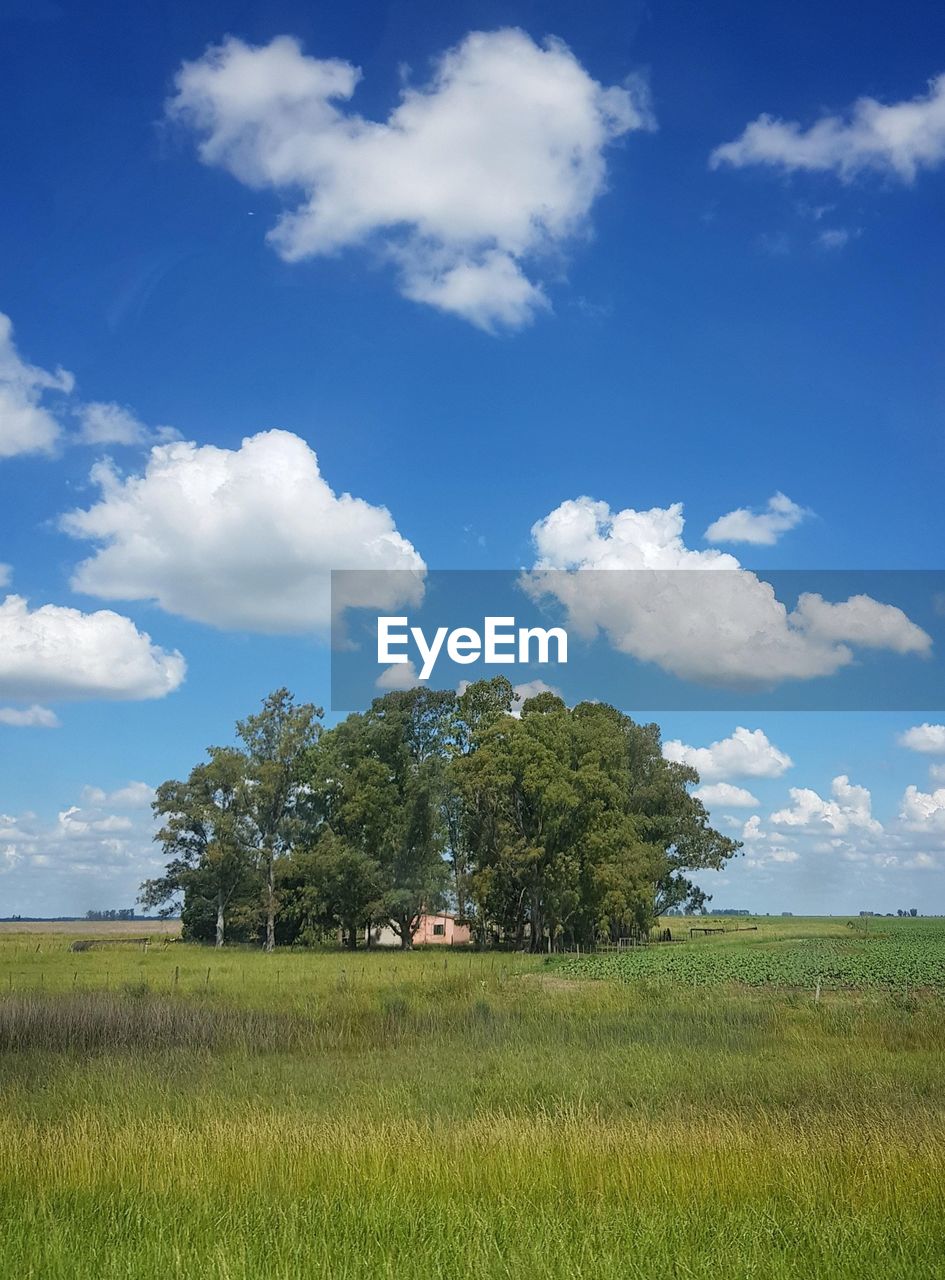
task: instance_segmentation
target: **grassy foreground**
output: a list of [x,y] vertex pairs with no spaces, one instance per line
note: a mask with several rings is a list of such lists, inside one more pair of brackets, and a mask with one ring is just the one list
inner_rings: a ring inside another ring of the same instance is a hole
[[[571,980],[553,963],[512,956],[221,953],[155,940],[72,953],[67,936],[8,935],[0,941],[0,1273],[40,1280],[137,1277],[480,1277],[880,1277],[945,1275],[945,1004],[935,991],[793,992],[671,982]],[[781,935],[843,933],[844,925],[795,921]],[[693,943],[707,958],[741,938]]]

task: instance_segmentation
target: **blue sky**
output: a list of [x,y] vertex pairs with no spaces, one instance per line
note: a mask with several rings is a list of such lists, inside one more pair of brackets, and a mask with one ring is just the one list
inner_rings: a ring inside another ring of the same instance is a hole
[[[316,607],[283,591],[287,563],[311,573],[385,547],[377,566],[504,569],[546,560],[595,568],[612,556],[734,555],[748,569],[935,569],[941,567],[945,325],[941,317],[945,124],[941,7],[872,5],[851,20],[840,5],[519,5],[79,5],[0,3],[5,128],[0,134],[0,310],[13,325],[0,347],[0,587],[28,600],[1,634],[0,722],[0,914],[69,912],[127,903],[154,863],[144,785],[183,773],[274,685],[327,705],[330,656]],[[714,888],[716,904],[768,910],[945,909],[945,705],[936,713],[655,712],[668,739],[697,750],[728,741],[738,726],[765,735],[720,751],[716,781],[748,792],[756,803],[710,807],[735,835],[754,817],[744,855]],[[619,513],[675,510],[673,529],[650,518],[625,543]],[[776,494],[791,500],[781,529],[757,521]],[[561,540],[592,512],[594,548]],[[222,468],[234,495],[224,517],[211,493]],[[745,508],[747,515],[706,541],[712,522]],[[279,241],[266,238],[285,213],[302,211]],[[250,458],[240,442],[276,428],[286,435],[264,437]],[[328,77],[347,94],[329,99],[316,87]],[[920,662],[907,645],[889,661]],[[103,608],[127,621],[104,627]],[[296,498],[279,499],[290,474]]]

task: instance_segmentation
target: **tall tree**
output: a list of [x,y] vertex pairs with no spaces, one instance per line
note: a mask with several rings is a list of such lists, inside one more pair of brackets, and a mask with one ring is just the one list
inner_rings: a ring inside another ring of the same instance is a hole
[[164,876],[143,883],[139,901],[148,908],[161,907],[165,914],[176,908],[179,895],[184,894],[185,911],[199,918],[202,903],[214,913],[216,947],[224,946],[228,909],[235,896],[248,890],[254,878],[252,847],[251,799],[246,756],[232,748],[210,748],[208,761],[194,767],[186,781],[168,780],[158,788],[152,809],[165,821],[155,837],[169,860]]
[[367,712],[355,714],[323,735],[317,749],[309,756],[310,783],[323,823],[380,868],[379,916],[390,922],[403,948],[410,948],[423,911],[434,909],[441,902],[446,878],[444,804],[447,756],[453,727],[454,694],[422,689],[391,693],[375,701]]
[[558,697],[546,692],[524,703],[518,721],[506,713],[489,717],[481,731],[470,736],[471,747],[454,761],[453,772],[462,800],[462,821],[474,869],[472,881],[481,910],[505,932],[539,951],[563,936],[588,943],[602,933],[618,934],[647,927],[659,910],[677,901],[699,901],[702,891],[680,873],[687,868],[721,867],[739,846],[710,828],[704,807],[687,790],[697,775],[663,760],[657,727],[641,726],[611,706],[585,703],[569,710]]
[[275,947],[277,902],[276,863],[302,831],[307,793],[303,783],[303,764],[308,750],[319,736],[323,711],[311,704],[296,704],[292,694],[281,687],[266,698],[259,712],[237,723],[237,732],[245,747],[251,784],[251,807],[261,872],[264,884],[265,950],[270,953]]
[[288,941],[305,941],[340,928],[345,945],[355,949],[360,934],[367,931],[383,913],[383,880],[379,863],[326,826],[313,846],[295,849],[281,861],[279,868],[279,927]]

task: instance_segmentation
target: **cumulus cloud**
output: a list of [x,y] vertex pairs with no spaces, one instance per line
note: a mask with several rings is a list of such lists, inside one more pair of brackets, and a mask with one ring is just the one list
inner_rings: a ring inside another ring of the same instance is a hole
[[716,519],[705,531],[705,539],[711,543],[748,543],[756,545],[774,545],[784,533],[796,527],[810,513],[779,491],[769,498],[765,508],[759,512],[746,508],[738,508]]
[[759,849],[750,849],[744,860],[744,865],[749,869],[769,868],[773,864],[792,864],[798,862],[801,856],[799,852],[786,846],[772,846]]
[[709,808],[713,806],[746,807],[758,806],[759,801],[748,789],[725,782],[720,782],[701,787],[693,793],[698,798]]
[[61,426],[55,415],[43,402],[48,392],[70,393],[75,381],[71,374],[61,369],[51,372],[28,364],[21,359],[14,343],[12,322],[6,314],[0,313],[0,459],[25,454],[48,454],[53,451],[61,435]]
[[0,605],[0,697],[24,700],[42,700],[96,698],[132,700],[162,697],[176,689],[184,679],[186,665],[180,652],[162,650],[128,618],[107,610],[90,613],[49,604],[31,611],[24,597],[9,595]]
[[867,788],[852,784],[847,775],[840,775],[833,779],[830,799],[823,798],[814,790],[807,788],[791,788],[789,794],[791,802],[790,806],[772,813],[770,819],[772,825],[798,829],[810,833],[826,830],[841,836],[855,830],[875,835],[882,832],[882,826],[872,815],[872,794]]
[[330,569],[362,569],[376,572],[346,576],[347,604],[388,608],[420,598],[424,563],[411,544],[399,534],[388,510],[347,494],[336,494],[320,474],[317,457],[305,441],[289,432],[273,430],[243,440],[238,450],[180,442],[153,447],[143,474],[122,477],[110,462],[99,463],[91,472],[102,496],[89,510],[75,510],[61,519],[65,532],[99,545],[95,553],[79,565],[71,582],[75,590],[106,599],[153,600],[168,612],[220,627],[276,634],[325,630],[330,620]]
[[91,402],[84,405],[77,411],[81,426],[82,439],[89,444],[113,444],[131,445],[144,443],[149,435],[148,430],[132,411],[115,403],[101,402]]
[[945,73],[930,81],[928,91],[912,99],[886,105],[869,96],[858,99],[844,115],[824,115],[805,130],[798,122],[788,122],[764,113],[748,125],[738,139],[714,149],[709,164],[714,168],[727,164],[739,168],[760,164],[788,171],[833,172],[848,181],[863,171],[874,170],[911,184],[920,170],[936,168],[945,160]]
[[749,817],[744,824],[742,829],[741,838],[742,842],[748,844],[753,844],[767,839],[767,835],[762,828],[761,824],[762,820],[760,815],[756,814]]
[[296,39],[283,35],[260,47],[230,37],[179,69],[167,113],[196,133],[203,162],[224,168],[252,189],[272,188],[299,201],[282,214],[267,238],[284,260],[291,262],[378,242],[398,267],[404,295],[462,317],[484,329],[520,327],[548,302],[540,286],[526,275],[525,265],[588,230],[590,209],[606,184],[605,148],[627,132],[654,127],[644,86],[635,81],[607,88],[592,78],[562,41],[550,39],[539,45],[519,29],[472,33],[437,59],[429,84],[403,89],[400,102],[384,122],[367,119],[349,107],[362,73],[347,61],[306,57]]
[[863,648],[882,649],[901,654],[928,655],[931,649],[931,638],[899,609],[881,603],[861,593],[843,602],[829,603],[816,593],[805,593],[800,596],[792,618],[812,640],[840,645],[847,642]]
[[945,754],[945,725],[925,722],[920,725],[914,726],[902,733],[898,739],[899,745],[914,751],[927,754]]
[[668,740],[662,745],[665,759],[696,768],[702,782],[708,783],[735,778],[774,778],[782,776],[793,764],[791,757],[772,744],[762,729],[750,730],[739,725],[729,737],[712,743],[709,747],[695,747],[676,740]]
[[741,566],[735,556],[715,550],[695,551],[684,545],[682,504],[642,511],[630,509],[613,512],[606,503],[583,497],[566,501],[531,528],[537,557],[532,571],[522,577],[522,586],[534,600],[552,596],[565,607],[570,627],[582,638],[592,639],[602,630],[615,650],[654,664],[678,677],[716,685],[745,686],[830,675],[854,661],[853,646],[926,656],[932,639],[899,609],[862,595],[834,604],[813,593],[802,595],[792,613],[778,600],[772,586]]
[[59,727],[60,723],[55,713],[50,709],[35,704],[24,708],[0,707],[0,724],[12,727],[26,727],[55,728]]
[[81,793],[82,804],[89,806],[126,809],[149,809],[155,797],[155,789],[148,784],[140,781],[133,781],[109,793],[100,787],[86,786]]
[[532,680],[513,685],[513,692],[517,700],[512,706],[512,715],[519,719],[521,713],[522,705],[526,701],[537,696],[542,693],[550,693],[559,698],[563,696],[560,690],[541,679],[537,678]]
[[130,408],[112,402],[90,402],[79,405],[74,412],[80,423],[80,442],[94,446],[110,444],[129,446],[137,446],[170,441],[179,439],[179,433],[172,427],[159,427],[153,430],[144,424]]
[[405,663],[394,663],[384,668],[375,681],[375,687],[383,693],[394,691],[404,691],[419,687],[422,683],[413,661],[409,660]]
[[25,914],[77,914],[94,907],[133,906],[142,880],[159,874],[163,865],[160,849],[153,844],[154,820],[147,806],[128,803],[121,797],[141,795],[142,783],[131,783],[111,793],[119,802],[111,806],[109,793],[97,786],[85,787],[79,804],[64,805],[54,817],[47,819],[31,812],[0,815],[0,891],[10,910]]
[[945,786],[932,792],[924,792],[914,785],[909,785],[905,791],[902,802],[900,816],[907,829],[914,831],[935,831],[945,834]]

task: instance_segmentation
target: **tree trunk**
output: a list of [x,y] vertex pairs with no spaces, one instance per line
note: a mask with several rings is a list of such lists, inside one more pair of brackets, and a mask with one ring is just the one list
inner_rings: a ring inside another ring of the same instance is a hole
[[224,902],[222,890],[217,895],[216,934],[215,946],[219,948],[223,947],[224,943],[225,922],[224,913]]
[[532,895],[530,917],[530,951],[534,953],[542,951],[544,946],[544,922],[540,897],[536,893]]
[[273,953],[275,946],[275,874],[274,857],[270,851],[268,859],[266,888],[267,892],[266,940],[264,949],[268,953]]

